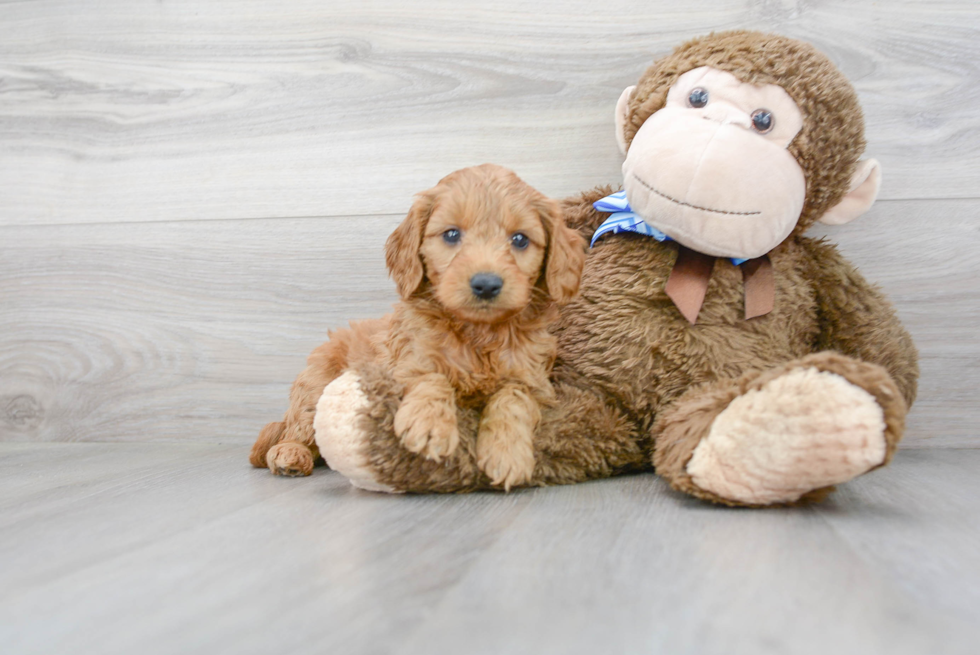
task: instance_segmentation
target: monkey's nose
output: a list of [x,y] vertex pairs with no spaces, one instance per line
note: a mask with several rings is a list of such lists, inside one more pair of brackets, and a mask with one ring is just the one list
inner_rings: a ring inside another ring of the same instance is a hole
[[503,280],[497,275],[490,273],[478,273],[470,278],[470,286],[473,294],[482,300],[490,300],[497,296],[502,288],[503,284]]
[[703,118],[717,122],[723,125],[730,124],[737,125],[747,129],[751,128],[751,119],[749,115],[743,111],[722,101],[714,104],[709,104],[703,111]]

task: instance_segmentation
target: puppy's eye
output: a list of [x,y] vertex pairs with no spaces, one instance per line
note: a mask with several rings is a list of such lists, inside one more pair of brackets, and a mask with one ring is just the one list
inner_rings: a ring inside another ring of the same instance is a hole
[[694,108],[703,108],[708,102],[709,94],[704,88],[698,87],[691,91],[688,98],[689,105]]
[[457,229],[453,228],[447,230],[442,233],[442,237],[445,242],[452,245],[459,243],[461,236],[461,232]]
[[775,119],[771,112],[765,109],[759,109],[752,113],[751,117],[754,129],[760,133],[767,133],[774,127]]
[[525,250],[529,244],[529,238],[525,234],[521,233],[515,233],[511,238],[511,242],[513,247],[519,250]]

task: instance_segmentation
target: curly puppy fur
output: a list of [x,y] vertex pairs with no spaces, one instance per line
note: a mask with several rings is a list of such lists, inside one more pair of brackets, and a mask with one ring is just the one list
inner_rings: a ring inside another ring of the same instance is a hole
[[556,341],[547,328],[557,317],[556,306],[567,302],[577,293],[585,255],[585,239],[564,225],[558,204],[525,184],[513,172],[498,166],[486,165],[455,171],[418,197],[405,220],[388,239],[385,250],[387,266],[402,299],[392,314],[330,333],[328,341],[314,350],[293,386],[285,420],[268,424],[261,432],[249,458],[252,464],[282,475],[309,475],[317,455],[312,426],[317,402],[325,386],[351,366],[374,364],[387,366],[405,394],[394,417],[394,431],[407,449],[437,462],[452,455],[458,447],[457,404],[482,411],[475,448],[479,467],[492,484],[509,488],[529,481],[535,467],[531,439],[541,415],[540,408],[555,397],[548,377],[556,354]]

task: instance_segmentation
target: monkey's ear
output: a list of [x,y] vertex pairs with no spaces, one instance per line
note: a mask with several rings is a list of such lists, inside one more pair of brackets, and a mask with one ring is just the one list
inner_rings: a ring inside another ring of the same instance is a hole
[[850,189],[840,202],[829,210],[818,221],[830,225],[840,225],[850,222],[864,213],[871,207],[875,200],[879,191],[881,180],[881,172],[879,163],[874,159],[860,160],[851,179]]
[[621,95],[617,103],[615,114],[615,120],[616,138],[621,154],[626,155],[627,149],[627,144],[625,136],[625,128],[628,115],[630,96],[635,88],[635,85],[626,88]]
[[407,216],[388,238],[385,245],[386,262],[390,277],[396,282],[399,295],[406,300],[417,290],[423,279],[424,273],[424,266],[420,253],[423,234],[434,205],[434,196],[428,191],[417,197]]

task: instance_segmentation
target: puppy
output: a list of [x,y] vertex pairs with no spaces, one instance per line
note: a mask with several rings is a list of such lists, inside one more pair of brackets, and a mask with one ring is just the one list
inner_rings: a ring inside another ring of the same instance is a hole
[[390,316],[356,323],[330,334],[328,341],[313,351],[293,386],[285,420],[266,425],[252,449],[251,463],[281,475],[310,475],[317,454],[312,427],[317,402],[327,384],[358,362],[382,362],[406,391],[394,418],[394,430],[407,449],[437,461],[452,454],[458,445],[457,400],[483,405],[477,440],[478,465],[494,483],[508,489],[531,480],[534,467],[532,436],[540,417],[540,408],[554,397],[548,376],[556,354],[556,339],[547,331],[560,306],[577,293],[585,255],[585,240],[563,224],[558,204],[521,181],[512,171],[491,164],[458,170],[418,196],[406,219],[390,236],[385,246],[386,264],[402,298]]

